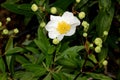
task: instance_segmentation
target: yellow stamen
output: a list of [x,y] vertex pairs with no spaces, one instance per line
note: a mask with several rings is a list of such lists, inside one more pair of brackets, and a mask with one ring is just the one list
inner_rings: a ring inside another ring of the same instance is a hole
[[66,33],[70,30],[71,26],[65,22],[63,21],[61,22],[59,22],[57,27],[57,31],[61,34],[65,34]]

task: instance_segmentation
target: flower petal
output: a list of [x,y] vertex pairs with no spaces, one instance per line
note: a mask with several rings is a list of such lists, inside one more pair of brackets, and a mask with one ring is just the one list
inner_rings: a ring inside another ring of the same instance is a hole
[[48,34],[49,38],[54,39],[57,37],[58,37],[59,34],[55,31],[52,31],[48,32]]
[[50,20],[57,21],[61,20],[61,16],[56,16],[50,15]]
[[60,41],[63,39],[64,35],[60,35],[56,38]]
[[72,25],[70,31],[64,35],[66,36],[70,36],[74,34],[76,30],[76,26],[74,25]]
[[69,24],[77,24],[75,26],[81,25],[80,24],[80,22],[78,18],[73,15],[73,13],[66,11],[68,12],[65,12],[62,16],[63,20],[64,20]]
[[57,23],[59,22],[55,21],[49,21],[47,25],[46,24],[45,28],[47,31],[51,31],[57,27]]

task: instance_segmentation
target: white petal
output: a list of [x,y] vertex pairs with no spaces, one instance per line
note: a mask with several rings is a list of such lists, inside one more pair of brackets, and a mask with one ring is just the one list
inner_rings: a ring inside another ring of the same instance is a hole
[[74,25],[72,25],[70,31],[64,35],[66,36],[70,36],[74,34],[76,30],[76,26]]
[[55,21],[49,21],[47,25],[46,24],[45,28],[47,31],[51,31],[57,27],[57,23],[59,22]]
[[58,37],[59,34],[55,31],[52,31],[48,32],[48,34],[49,38],[54,39],[57,37]]
[[60,35],[56,38],[60,41],[63,39],[64,35]]
[[73,15],[74,14],[70,12],[66,12],[62,15],[62,19],[68,23],[69,24],[77,24],[75,26],[81,25],[80,24],[80,22],[78,18]]
[[55,16],[51,15],[50,18],[50,20],[57,21],[61,20],[61,17],[59,16]]

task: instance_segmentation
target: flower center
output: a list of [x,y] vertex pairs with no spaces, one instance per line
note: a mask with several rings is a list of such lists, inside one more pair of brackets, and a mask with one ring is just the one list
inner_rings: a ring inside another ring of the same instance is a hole
[[63,21],[61,22],[59,22],[57,27],[57,31],[61,34],[65,34],[66,33],[70,30],[71,26],[65,22]]

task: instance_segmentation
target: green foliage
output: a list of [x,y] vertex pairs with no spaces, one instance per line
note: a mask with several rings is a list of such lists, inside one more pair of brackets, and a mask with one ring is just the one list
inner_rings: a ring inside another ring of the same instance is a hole
[[[65,37],[59,44],[53,44],[51,39],[48,38],[48,33],[44,27],[38,26],[37,33],[36,31],[34,38],[33,36],[31,41],[29,38],[26,38],[25,41],[21,42],[22,44],[20,44],[16,42],[14,42],[14,37],[18,36],[16,35],[12,35],[10,34],[6,36],[8,36],[8,40],[6,40],[6,43],[2,49],[5,49],[2,51],[0,51],[0,80],[6,80],[10,78],[10,79],[17,80],[89,80],[93,79],[98,80],[107,80],[118,79],[115,77],[111,77],[107,71],[107,67],[110,65],[106,66],[105,67],[102,63],[103,61],[108,59],[109,62],[110,55],[110,48],[115,48],[113,49],[120,48],[115,44],[116,36],[113,40],[110,34],[107,36],[103,35],[103,32],[106,31],[110,32],[111,27],[116,11],[114,2],[111,0],[81,0],[80,3],[76,3],[75,0],[55,0],[55,2],[48,0],[31,0],[31,2],[26,3],[22,3],[18,2],[21,0],[6,0],[3,4],[2,2],[2,7],[3,7],[12,12],[17,14],[24,15],[26,19],[22,19],[24,20],[26,25],[33,19],[33,15],[37,17],[37,20],[39,23],[44,22],[47,24],[50,19],[49,18],[51,14],[50,10],[52,6],[53,7],[56,7],[58,11],[55,15],[58,16],[62,14],[63,12],[68,11],[72,12],[77,18],[80,11],[85,11],[86,15],[86,16],[83,20],[79,19],[81,23],[80,26],[77,26],[77,29],[74,35]],[[86,21],[89,23],[87,27],[88,31],[83,31],[82,21]],[[96,45],[94,41],[97,37],[101,38],[103,43],[100,44],[102,45]],[[32,4],[36,4],[38,6],[38,10],[35,12],[31,10],[31,8]],[[101,52],[96,54],[95,50],[95,46],[100,46]],[[82,35],[85,32],[89,35],[85,37]],[[0,31],[0,37],[4,37]],[[115,1],[120,3],[120,1],[118,0]],[[91,47],[90,44],[94,44]],[[91,12],[95,12],[94,14]],[[37,25],[33,26],[34,27]]]

